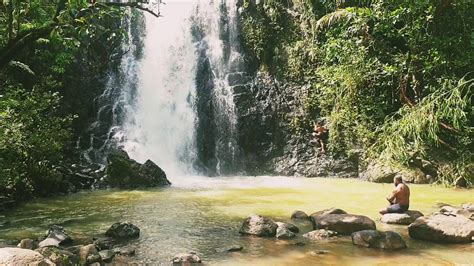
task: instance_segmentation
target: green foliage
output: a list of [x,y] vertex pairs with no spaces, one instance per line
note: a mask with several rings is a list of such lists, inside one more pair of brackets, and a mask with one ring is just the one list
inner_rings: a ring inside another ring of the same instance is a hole
[[69,141],[71,136],[69,128],[71,117],[62,117],[58,115],[58,110],[60,99],[57,93],[40,92],[35,89],[29,92],[21,89],[9,88],[8,93],[0,97],[0,170],[0,189],[19,197],[27,197],[35,191],[43,191],[51,184],[53,164],[62,159],[64,145]]
[[23,198],[31,196],[42,196],[55,191],[68,191],[62,176],[53,169],[69,157],[73,155],[73,128],[80,128],[87,121],[92,100],[102,87],[103,78],[114,63],[113,59],[122,53],[121,44],[126,34],[121,28],[123,13],[120,9],[90,3],[90,1],[51,1],[47,3],[41,0],[26,1],[10,0],[0,2],[0,196],[8,196],[14,198]]
[[[366,160],[381,159],[406,165],[413,152],[438,163],[440,168],[439,179],[451,183],[459,177],[472,177],[472,97],[472,82],[463,80],[473,78],[474,52],[474,35],[471,30],[474,25],[474,2],[466,0],[458,1],[441,1],[437,0],[417,1],[400,0],[348,1],[296,0],[286,9],[276,11],[291,15],[289,24],[280,24],[279,32],[291,32],[287,38],[263,34],[254,34],[253,30],[268,27],[268,21],[262,19],[256,28],[243,27],[243,35],[252,37],[252,43],[257,44],[260,51],[273,51],[267,47],[277,47],[287,56],[278,58],[270,53],[264,60],[259,56],[260,64],[279,64],[278,72],[272,67],[260,68],[285,81],[310,86],[312,90],[304,106],[305,114],[291,122],[297,132],[308,131],[308,122],[322,116],[330,121],[330,136],[329,147],[334,154],[345,154],[358,149],[369,150]],[[252,19],[268,15],[267,10],[249,5],[243,17],[243,24]],[[244,46],[253,51],[254,47],[244,37]]]

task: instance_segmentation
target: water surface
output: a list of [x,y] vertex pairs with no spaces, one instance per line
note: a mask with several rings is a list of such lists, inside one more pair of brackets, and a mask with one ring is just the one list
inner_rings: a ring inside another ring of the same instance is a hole
[[[385,198],[393,186],[389,184],[375,184],[352,179],[314,179],[283,177],[238,177],[222,178],[184,177],[173,181],[173,186],[169,188],[131,191],[118,191],[114,190],[85,192],[57,198],[36,200],[0,216],[11,222],[8,227],[0,228],[0,239],[36,238],[45,232],[50,224],[62,224],[77,243],[92,241],[90,237],[101,234],[115,221],[130,221],[141,228],[141,237],[129,244],[137,248],[137,255],[123,260],[127,262],[146,263],[166,263],[177,253],[195,250],[207,264],[291,265],[324,264],[390,264],[394,263],[423,264],[472,264],[474,260],[474,245],[443,245],[409,239],[406,226],[388,225],[377,222],[377,228],[381,230],[393,230],[402,234],[409,246],[407,250],[395,252],[383,251],[353,246],[349,237],[341,237],[334,240],[310,242],[300,236],[311,229],[310,223],[297,223],[302,230],[297,239],[288,241],[239,236],[238,230],[242,220],[253,213],[269,216],[278,221],[288,221],[293,210],[302,210],[309,213],[332,207],[341,208],[351,213],[365,215],[375,220],[379,219],[378,210],[386,205]],[[436,210],[436,204],[442,202],[456,206],[473,200],[473,190],[457,190],[427,185],[411,185],[412,195],[411,207],[426,214]],[[216,252],[216,249],[239,244],[244,247],[243,252],[233,253]],[[298,242],[305,242],[304,246],[294,245]],[[316,254],[323,249],[327,254]]]

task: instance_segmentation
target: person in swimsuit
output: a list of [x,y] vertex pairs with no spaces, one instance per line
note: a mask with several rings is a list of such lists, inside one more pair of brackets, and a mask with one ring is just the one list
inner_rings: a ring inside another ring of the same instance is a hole
[[327,141],[329,137],[328,129],[324,126],[323,125],[321,121],[318,121],[318,122],[314,124],[313,132],[312,134],[313,136],[319,144],[321,148],[321,153],[324,154],[326,153],[326,147]]
[[388,207],[383,209],[379,211],[380,214],[393,213],[401,213],[405,212],[409,209],[410,197],[410,190],[408,186],[404,183],[401,176],[398,175],[394,177],[394,182],[395,188],[387,199],[390,204]]

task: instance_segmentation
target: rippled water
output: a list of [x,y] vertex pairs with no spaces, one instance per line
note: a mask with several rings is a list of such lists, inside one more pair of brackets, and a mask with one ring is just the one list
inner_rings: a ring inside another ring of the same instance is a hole
[[[90,241],[91,237],[102,233],[114,222],[127,220],[141,227],[141,237],[129,244],[137,248],[137,254],[125,262],[150,263],[167,263],[176,253],[195,250],[206,263],[215,264],[289,265],[326,264],[470,264],[474,263],[474,245],[443,245],[409,239],[406,226],[387,225],[377,222],[377,229],[398,231],[407,241],[409,249],[396,252],[383,251],[353,246],[349,237],[341,237],[334,240],[309,242],[300,236],[311,229],[310,223],[299,223],[301,231],[297,239],[289,241],[246,237],[238,235],[239,224],[246,217],[255,213],[269,216],[279,221],[289,221],[290,214],[295,210],[302,210],[308,213],[332,207],[339,207],[351,213],[367,215],[375,220],[379,218],[377,211],[386,204],[385,196],[391,191],[393,185],[369,183],[351,179],[312,179],[281,177],[245,177],[223,178],[184,177],[173,181],[172,188],[132,191],[103,191],[85,192],[67,196],[34,201],[8,213],[0,215],[0,219],[10,220],[10,225],[0,229],[0,239],[17,239],[40,236],[52,224],[62,224],[77,243]],[[427,213],[434,211],[436,203],[440,202],[457,205],[473,200],[473,190],[456,190],[426,185],[412,185],[412,208]],[[239,244],[244,247],[243,251],[235,253],[216,252],[216,249]],[[326,254],[315,254],[319,250],[330,251]],[[306,242],[304,246],[294,245],[298,242]]]

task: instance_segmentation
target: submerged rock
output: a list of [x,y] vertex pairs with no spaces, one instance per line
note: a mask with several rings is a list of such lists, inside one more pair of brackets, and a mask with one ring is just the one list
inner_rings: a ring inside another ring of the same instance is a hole
[[372,248],[376,248],[393,250],[405,248],[407,247],[405,242],[401,236],[397,233],[391,231],[383,232],[375,230],[361,230],[363,231],[358,231],[351,234],[352,242],[355,245],[363,246]]
[[317,229],[319,230],[314,230],[309,232],[305,234],[303,234],[303,238],[304,237],[311,240],[317,240],[333,238],[333,237],[337,236],[337,232],[329,230],[323,229]]
[[294,220],[308,220],[310,219],[308,215],[305,212],[297,210],[298,211],[293,212],[291,216],[291,219]]
[[345,235],[349,235],[357,231],[366,230],[370,229],[375,230],[376,228],[375,222],[366,216],[349,214],[324,214],[322,215],[311,215],[313,225],[313,229],[326,229],[338,232],[340,234]]
[[424,215],[420,212],[415,210],[410,210],[403,213],[388,213],[383,215],[380,219],[382,223],[408,225],[415,221],[418,218],[423,216]]
[[200,257],[194,252],[191,252],[187,253],[182,253],[175,255],[173,259],[171,260],[173,264],[189,265],[202,262]]
[[165,172],[151,160],[147,160],[143,165],[130,158],[126,152],[122,150],[113,150],[108,157],[107,178],[103,181],[111,187],[116,187],[124,189],[143,187],[167,186],[171,184],[167,178]]
[[128,222],[118,222],[114,224],[106,231],[105,235],[110,237],[122,239],[125,238],[138,238],[140,234],[140,229],[136,226]]
[[103,238],[99,238],[94,241],[94,243],[96,246],[98,250],[100,250],[113,249],[116,244],[116,240],[114,238],[110,237],[107,237]]
[[408,228],[410,237],[412,238],[424,240],[441,243],[469,243],[473,241],[474,233],[474,221],[463,215],[453,214],[436,213],[426,217],[421,217],[414,221]]
[[243,250],[243,247],[239,245],[234,245],[236,246],[231,246],[223,248],[218,248],[217,247],[216,252],[237,252]]
[[0,265],[55,265],[47,259],[41,254],[39,252],[27,249],[13,248],[8,247],[6,248],[0,248]]
[[239,233],[247,235],[253,235],[263,237],[271,237],[275,236],[278,226],[274,221],[268,218],[257,215],[252,215],[244,220],[240,229]]

